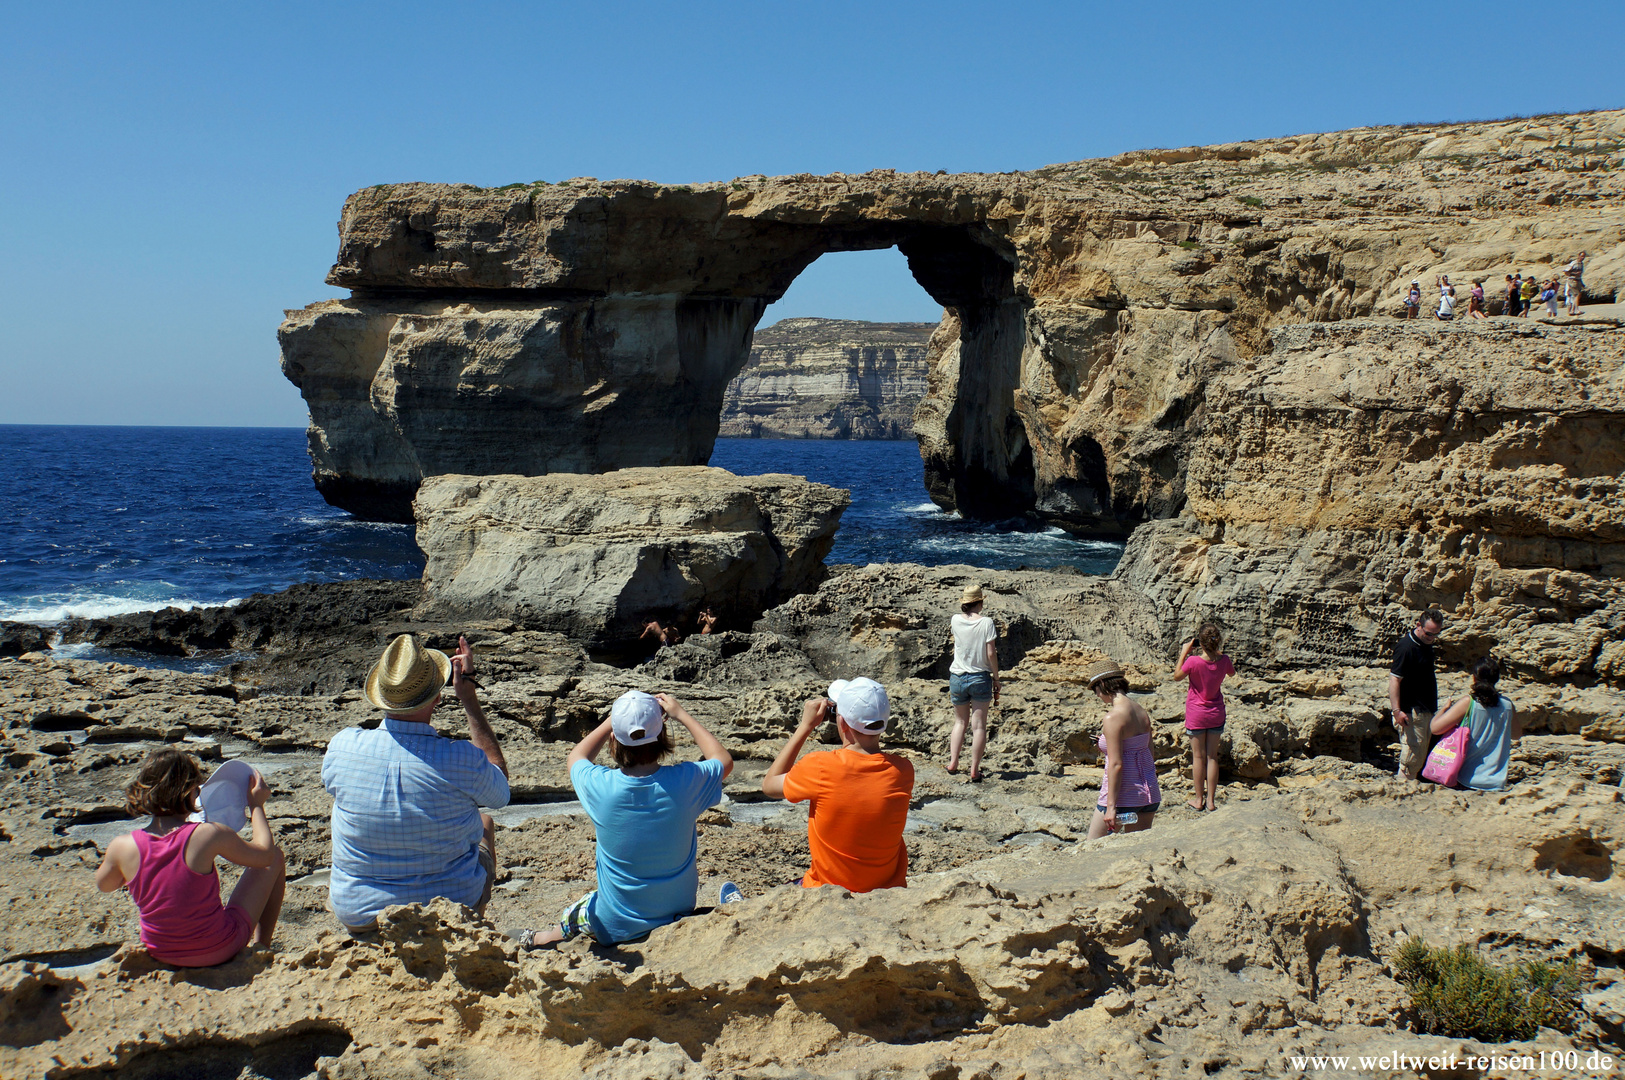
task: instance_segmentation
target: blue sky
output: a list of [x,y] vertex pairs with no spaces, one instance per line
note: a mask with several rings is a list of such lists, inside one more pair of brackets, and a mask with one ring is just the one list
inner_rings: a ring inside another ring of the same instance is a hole
[[[488,184],[588,176],[684,183],[752,174],[900,169],[1010,171],[1144,147],[1209,143],[1383,123],[1480,118],[1625,106],[1625,3],[1577,3],[1504,15],[1499,5],[1128,4],[786,3],[417,4],[80,4],[10,5],[0,65],[0,423],[303,425],[303,403],[278,372],[275,330],[284,309],[339,295],[322,282],[336,249],[335,221],[345,195],[371,183],[426,180]],[[823,257],[767,315],[929,320],[938,314],[895,251]]]

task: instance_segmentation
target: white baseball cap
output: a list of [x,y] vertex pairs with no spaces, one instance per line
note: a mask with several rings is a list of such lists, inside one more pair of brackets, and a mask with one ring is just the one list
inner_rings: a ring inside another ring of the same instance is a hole
[[612,731],[616,741],[625,746],[638,746],[656,742],[664,730],[664,712],[658,700],[648,693],[632,690],[623,694],[614,702],[611,712]]
[[886,731],[890,716],[889,699],[883,686],[872,679],[860,677],[852,680],[836,680],[828,688],[828,697],[836,703],[838,715],[856,732],[877,735]]

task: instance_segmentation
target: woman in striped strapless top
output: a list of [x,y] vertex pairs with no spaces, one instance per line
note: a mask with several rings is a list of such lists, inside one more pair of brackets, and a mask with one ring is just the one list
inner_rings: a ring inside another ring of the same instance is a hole
[[[1101,788],[1101,797],[1090,824],[1089,839],[1095,839],[1116,831],[1129,832],[1150,829],[1161,798],[1151,748],[1151,720],[1146,710],[1127,696],[1128,687],[1121,668],[1108,658],[1093,665],[1086,672],[1090,688],[1109,710],[1098,743],[1105,756],[1105,772]],[[1119,824],[1118,814],[1127,811],[1137,813],[1138,821]]]

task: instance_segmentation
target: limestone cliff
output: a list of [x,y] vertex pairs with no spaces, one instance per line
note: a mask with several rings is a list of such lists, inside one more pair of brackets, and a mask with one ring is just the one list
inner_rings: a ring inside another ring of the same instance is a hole
[[365,189],[346,201],[331,281],[354,296],[291,314],[283,329],[284,369],[310,402],[316,483],[334,503],[405,520],[417,478],[432,473],[586,471],[706,460],[726,385],[745,363],[754,320],[823,251],[899,247],[923,288],[948,309],[919,425],[933,496],[970,516],[1036,514],[1082,532],[1115,533],[1179,511],[1205,383],[1225,366],[1265,348],[1272,327],[1394,311],[1409,279],[1554,270],[1581,248],[1589,250],[1588,297],[1612,298],[1625,275],[1624,113],[1616,111],[1493,123],[1367,129],[1173,151],[1144,151],[1023,173],[752,177],[688,188],[589,179],[485,189],[462,185],[404,184]]
[[1190,445],[1185,517],[1144,526],[1132,537],[1116,577],[1156,603],[1187,637],[1199,618],[1216,617],[1232,631],[1241,652],[1271,667],[1316,667],[1379,661],[1421,609],[1437,605],[1450,615],[1441,649],[1447,661],[1466,665],[1491,650],[1515,670],[1544,681],[1625,685],[1625,379],[1625,332],[1615,326],[1549,326],[1517,320],[1423,325],[1365,319],[1274,330],[1268,352],[1208,383],[1202,432]]
[[784,319],[755,333],[747,364],[726,390],[719,433],[723,437],[900,439],[913,436],[913,413],[926,388],[927,345],[936,323],[881,323],[810,318]]

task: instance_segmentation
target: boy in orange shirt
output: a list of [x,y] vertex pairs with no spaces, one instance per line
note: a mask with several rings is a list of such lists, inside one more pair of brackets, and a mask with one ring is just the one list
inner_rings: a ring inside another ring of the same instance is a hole
[[[831,883],[855,893],[906,885],[908,854],[902,837],[914,781],[914,767],[907,759],[881,751],[879,739],[889,722],[889,701],[883,687],[872,679],[862,678],[832,683],[827,698],[813,698],[805,703],[800,724],[763,779],[764,794],[793,802],[810,801],[808,831],[812,865],[800,884],[809,888]],[[796,761],[809,736],[834,711],[842,747],[832,752],[816,752]]]

